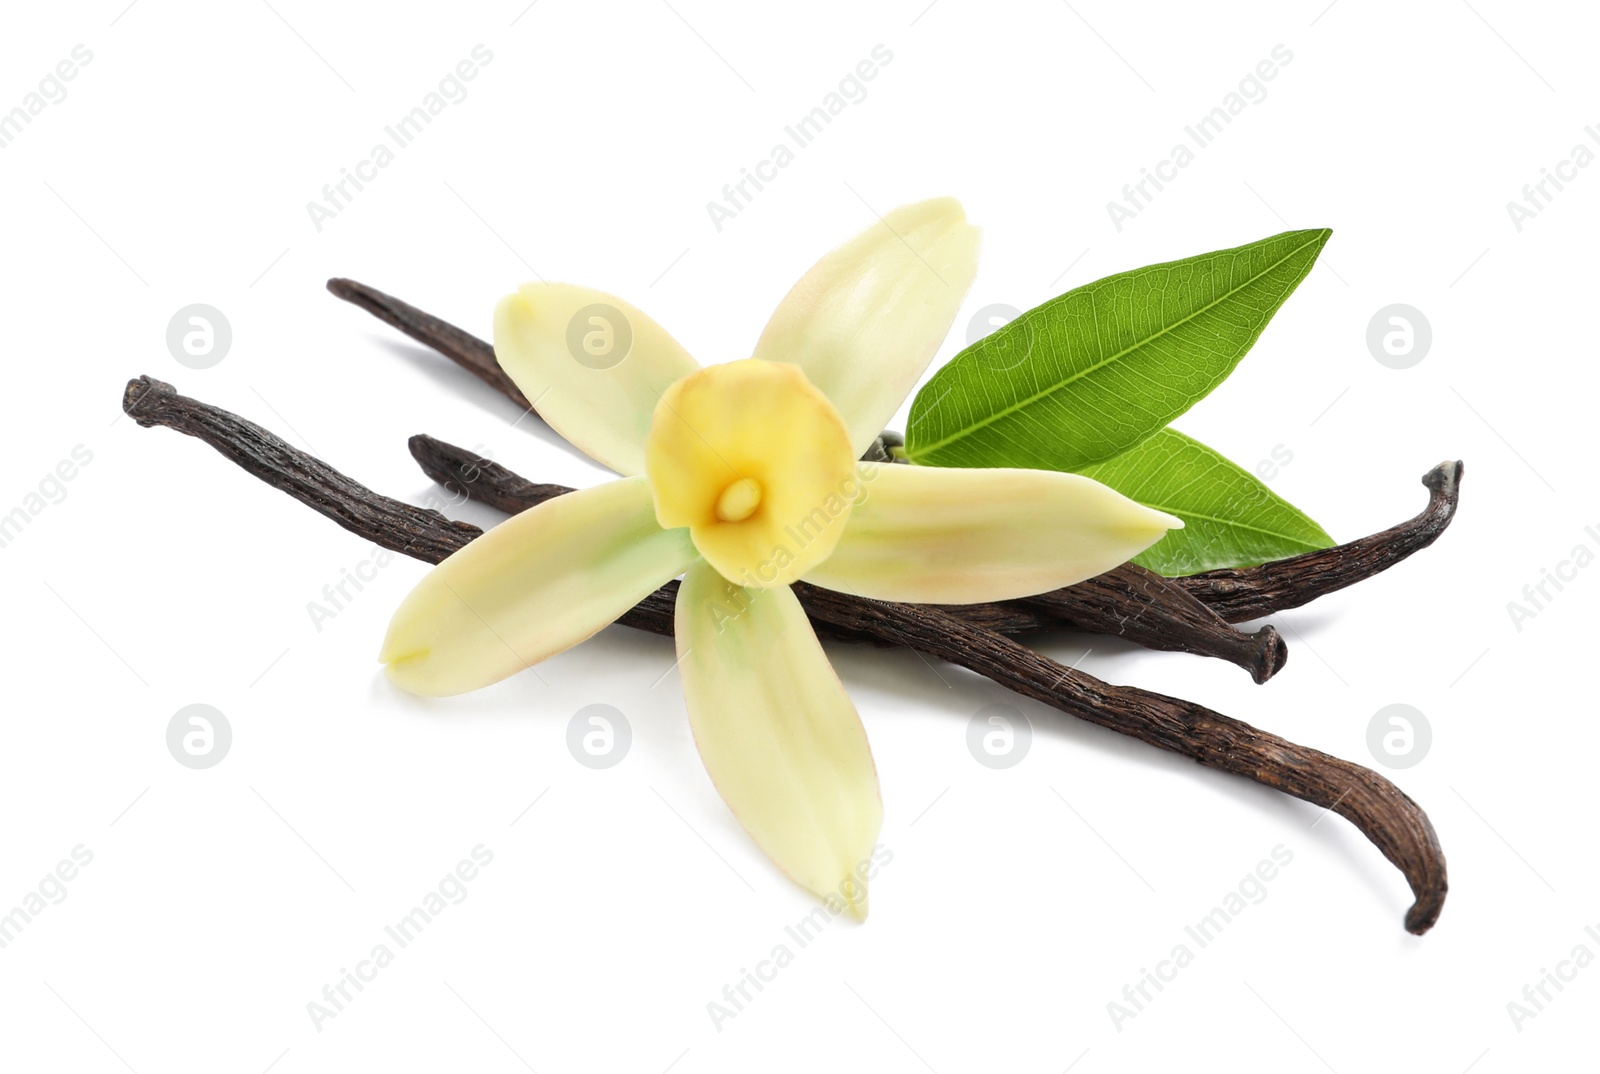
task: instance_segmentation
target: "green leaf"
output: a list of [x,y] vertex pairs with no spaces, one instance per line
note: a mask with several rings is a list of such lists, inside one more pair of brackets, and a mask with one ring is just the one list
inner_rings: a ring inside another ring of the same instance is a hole
[[1253,475],[1205,445],[1169,428],[1114,459],[1077,470],[1140,503],[1183,519],[1186,528],[1170,532],[1133,561],[1167,577],[1214,569],[1250,566],[1331,546],[1336,542],[1314,521],[1272,491]]
[[1015,466],[1069,471],[1118,456],[1161,430],[1219,384],[1252,346],[1274,313],[1311,269],[1331,230],[1290,231],[1252,244],[1114,275],[1068,292],[1028,312],[961,352],[925,385],[912,403],[904,453],[916,463],[959,467]]

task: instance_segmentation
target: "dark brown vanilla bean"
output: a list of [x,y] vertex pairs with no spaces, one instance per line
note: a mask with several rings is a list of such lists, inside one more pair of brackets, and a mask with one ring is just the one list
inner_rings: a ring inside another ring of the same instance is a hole
[[142,427],[166,426],[201,439],[248,472],[349,529],[389,549],[431,562],[438,562],[482,532],[476,526],[449,520],[439,513],[375,494],[315,457],[298,450],[261,427],[234,414],[181,395],[169,384],[144,375],[126,384],[122,409]]
[[1404,921],[1408,931],[1420,935],[1436,923],[1448,890],[1445,860],[1435,832],[1425,812],[1386,778],[1364,767],[1278,737],[1194,703],[1135,688],[1109,685],[1083,672],[1068,668],[998,634],[978,628],[932,607],[859,600],[801,583],[794,587],[810,617],[878,636],[972,670],[1018,693],[1076,717],[1192,759],[1205,766],[1244,777],[1340,814],[1362,831],[1405,876],[1416,898]]
[[[1125,637],[1149,649],[1183,651],[1224,658],[1250,671],[1255,682],[1266,683],[1285,663],[1289,652],[1284,641],[1270,624],[1251,634],[1219,626],[1219,616],[1177,582],[1127,562],[1099,576],[1062,589],[1012,602],[1042,610],[1058,618],[1066,628]],[[963,619],[959,608],[948,607],[942,609]]]
[[494,355],[492,345],[455,326],[387,294],[353,280],[332,278],[325,285],[333,294],[361,308],[427,346],[449,358],[527,410],[535,409],[518,387],[501,369]]
[[[1404,873],[1417,899],[1404,919],[1408,930],[1421,934],[1435,923],[1447,892],[1445,862],[1432,826],[1421,809],[1383,777],[1360,766],[1290,742],[1194,704],[1142,690],[1112,686],[1046,658],[992,631],[934,608],[869,601],[801,584],[795,589],[810,618],[823,636],[909,647],[975,671],[1016,692],[1096,724],[1322,806],[1349,819]],[[245,419],[177,394],[171,386],[144,376],[127,384],[123,408],[143,426],[164,425],[204,440],[242,468],[363,537],[427,562],[437,562],[482,531],[373,492]],[[668,583],[618,621],[663,635],[672,633],[676,583]],[[523,496],[551,487],[524,483]]]
[[[1252,568],[1214,571],[1172,580],[1228,622],[1242,622],[1301,605],[1388,569],[1434,541],[1452,520],[1458,501],[1462,463],[1443,463],[1422,478],[1430,490],[1430,503],[1421,515],[1403,524],[1351,543]],[[332,293],[364,309],[458,363],[526,408],[527,400],[497,365],[491,344],[387,294],[352,280],[330,279],[327,286]],[[1245,665],[1260,682],[1262,674],[1270,675],[1285,653],[1281,639],[1253,634],[1258,650]],[[868,451],[869,460],[888,455],[903,439],[888,430]],[[1200,651],[1183,646],[1154,644],[1161,631],[1152,629],[1150,638],[1128,636],[1150,647]],[[1143,617],[1130,613],[1125,617],[1134,631]],[[1181,619],[1193,615],[1181,605],[1172,612]],[[1224,648],[1235,644],[1223,638]],[[1207,655],[1224,655],[1206,650]]]
[[[347,530],[381,546],[434,565],[482,534],[480,528],[375,492],[255,424],[232,413],[177,393],[169,383],[144,376],[127,382],[122,408],[143,427],[164,426],[203,440],[248,473],[328,517]],[[620,624],[667,636],[673,634],[673,611],[678,583],[674,580],[650,595],[618,620]],[[820,636],[838,641],[887,643],[823,622],[814,623]],[[523,481],[522,495],[547,497],[570,490],[563,486],[542,486]],[[521,510],[522,506],[506,506],[507,511]]]
[[[318,511],[352,533],[381,546],[434,565],[482,534],[480,528],[375,492],[244,418],[177,393],[171,385],[144,375],[129,382],[124,392],[123,409],[143,427],[164,426],[205,441],[248,473]],[[618,621],[625,625],[671,636],[676,581],[646,598]],[[839,640],[861,641],[856,635],[834,631],[825,623],[821,628]]]
[[1394,527],[1348,543],[1249,568],[1216,570],[1174,580],[1228,622],[1243,622],[1306,603],[1380,573],[1433,543],[1451,523],[1457,510],[1464,465],[1461,461],[1444,461],[1421,478],[1429,493],[1429,503],[1419,515]]
[[[1152,649],[1187,652],[1226,659],[1248,670],[1257,683],[1266,682],[1287,660],[1287,646],[1270,625],[1253,634],[1239,633],[1174,582],[1128,563],[1097,578],[1037,597],[1011,601],[943,607],[948,614],[1009,636],[1068,630],[1120,636]],[[487,503],[509,513],[519,512],[570,490],[563,486],[534,484],[495,463],[466,450],[420,434],[409,441],[410,451],[425,473],[453,493]]]

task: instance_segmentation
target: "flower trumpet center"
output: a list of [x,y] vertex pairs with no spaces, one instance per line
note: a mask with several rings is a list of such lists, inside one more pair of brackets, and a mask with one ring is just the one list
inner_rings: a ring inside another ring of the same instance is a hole
[[751,359],[701,369],[670,385],[657,405],[645,446],[646,472],[654,497],[657,520],[665,528],[687,527],[700,554],[731,583],[758,588],[788,584],[828,557],[837,543],[861,489],[846,427],[830,401],[792,364]]
[[724,522],[742,522],[749,518],[760,507],[761,493],[759,485],[747,478],[740,478],[725,488],[719,496],[716,503],[715,512],[717,519]]

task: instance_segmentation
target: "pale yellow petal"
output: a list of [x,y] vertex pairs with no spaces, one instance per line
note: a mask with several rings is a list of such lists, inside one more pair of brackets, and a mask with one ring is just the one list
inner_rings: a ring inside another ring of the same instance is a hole
[[499,302],[495,315],[494,347],[498,362],[549,425],[591,457],[625,476],[644,473],[644,440],[658,399],[670,384],[699,367],[693,358],[655,321],[618,297],[575,285],[531,283]]
[[831,556],[805,576],[809,582],[856,595],[894,601],[955,604],[994,601],[1037,594],[1091,578],[1121,564],[1157,541],[1169,529],[1182,528],[1181,520],[1143,506],[1093,480],[1075,475],[1040,470],[943,468],[864,463],[859,465],[864,493]]
[[630,478],[563,495],[516,515],[482,535],[435,567],[404,600],[393,617],[379,657],[393,682],[413,693],[432,696],[456,694],[491,684],[584,640],[612,622],[656,588],[683,571],[697,556],[685,530],[665,531],[656,524],[650,491],[643,478]]
[[883,818],[876,771],[860,718],[826,658],[797,599],[789,588],[751,589],[731,585],[708,564],[690,567],[678,595],[675,627],[683,687],[694,737],[712,782],[739,821],[773,861],[803,888],[864,918],[872,855]]
[[820,260],[797,283],[778,306],[756,346],[754,358],[797,363],[838,408],[849,430],[854,454],[859,456],[892,418],[938,350],[975,276],[980,232],[967,222],[961,206],[954,198],[938,198],[898,208]]

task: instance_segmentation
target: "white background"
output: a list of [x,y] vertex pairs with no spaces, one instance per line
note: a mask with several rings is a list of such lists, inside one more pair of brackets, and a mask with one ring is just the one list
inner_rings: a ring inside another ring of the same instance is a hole
[[[1591,1067],[1600,969],[1588,968],[1519,1030],[1506,1006],[1600,927],[1594,832],[1593,624],[1600,570],[1584,570],[1518,631],[1506,608],[1600,524],[1593,481],[1594,259],[1600,168],[1589,167],[1519,232],[1505,208],[1598,124],[1593,15],[1578,4],[1297,2],[1217,5],[1030,2],[576,3],[346,4],[109,0],[9,8],[0,44],[0,109],[10,109],[80,43],[94,59],[0,154],[6,375],[2,514],[82,444],[93,459],[0,555],[5,664],[0,910],[18,904],[79,843],[94,859],[0,954],[1,1063],[9,1069],[177,1071],[815,1069],[1073,1071],[1194,1069],[1507,1071]],[[816,905],[765,862],[715,795],[690,742],[667,640],[618,629],[489,691],[431,704],[397,693],[373,660],[388,614],[426,567],[399,557],[319,632],[306,609],[371,547],[237,470],[200,442],[118,418],[124,381],[145,372],[271,427],[381,491],[419,501],[433,492],[404,447],[416,431],[479,448],[532,478],[593,485],[606,477],[485,387],[321,289],[328,276],[352,275],[487,335],[493,301],[534,273],[615,291],[652,313],[705,362],[744,357],[777,299],[816,257],[896,204],[955,194],[986,233],[980,277],[938,362],[960,350],[973,312],[996,301],[1024,308],[1108,273],[1311,226],[1335,229],[1324,257],[1231,379],[1178,424],[1244,464],[1292,451],[1272,485],[1345,540],[1420,510],[1419,476],[1444,457],[1468,464],[1460,518],[1434,548],[1363,586],[1279,616],[1293,660],[1261,688],[1234,666],[1085,636],[1048,639],[1048,652],[1106,679],[1179,694],[1307,744],[1369,764],[1367,722],[1384,704],[1414,704],[1433,726],[1432,752],[1394,779],[1431,813],[1449,858],[1452,891],[1437,929],[1418,939],[1400,926],[1411,897],[1397,871],[1339,817],[1010,697],[983,679],[900,652],[832,650],[871,734],[886,800],[885,866],[865,926],[834,922],[734,1018],[715,1025],[707,1009]],[[881,43],[894,57],[855,103],[719,234],[704,207]],[[1105,208],[1280,43],[1294,54],[1260,99],[1120,233]],[[305,209],[479,43],[494,57],[453,105],[319,233]],[[315,1025],[306,1008],[479,843],[495,857],[453,905],[333,1019]],[[1279,843],[1294,862],[1138,1016],[1117,1026],[1106,1009]],[[979,766],[964,745],[969,718],[995,703],[1013,703],[1033,721],[1032,752],[1004,772]],[[220,766],[193,772],[167,753],[167,721],[195,701],[225,712],[235,740]],[[634,745],[614,769],[582,768],[564,745],[568,718],[592,702],[625,712]],[[214,369],[184,369],[166,350],[167,320],[196,301],[224,311],[234,344]],[[1399,301],[1424,311],[1435,342],[1414,369],[1383,368],[1364,342],[1373,312]]]

